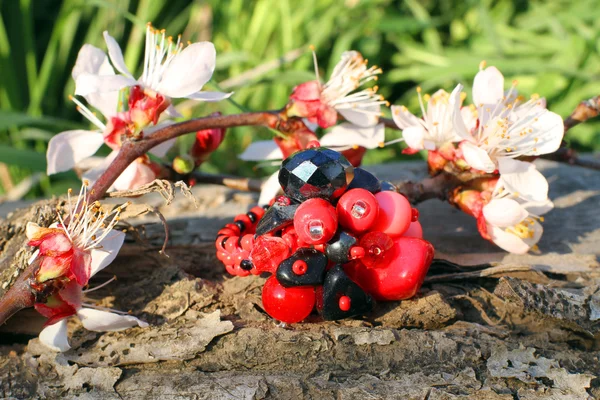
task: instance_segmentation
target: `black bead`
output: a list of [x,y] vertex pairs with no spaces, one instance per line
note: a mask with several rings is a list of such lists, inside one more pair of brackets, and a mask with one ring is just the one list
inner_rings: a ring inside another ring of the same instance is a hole
[[249,219],[252,223],[255,223],[258,218],[258,216],[253,212],[251,211],[247,213],[247,215]]
[[237,225],[240,230],[240,233],[244,232],[244,231],[246,227],[243,221],[241,221],[237,220],[239,221],[234,221],[234,224]]
[[256,229],[256,237],[284,227],[292,223],[294,216],[299,204],[295,204],[287,206],[275,203],[265,213],[259,222]]
[[332,240],[330,240],[326,248],[325,252],[328,259],[333,262],[337,264],[343,264],[349,261],[348,255],[349,257],[350,248],[357,243],[357,239],[353,236],[343,231],[341,231],[334,236]]
[[357,188],[361,188],[367,190],[373,194],[377,193],[381,191],[381,184],[379,180],[375,176],[369,172],[361,168],[354,168],[354,177],[348,186],[348,190]]
[[225,244],[229,238],[230,237],[225,236],[221,241],[221,245],[224,249],[225,248]]
[[325,148],[312,148],[295,153],[283,161],[279,173],[279,181],[286,195],[291,198],[300,201],[316,197],[330,200],[341,196],[349,183],[353,178],[353,167],[341,153]]
[[250,271],[253,267],[253,262],[247,259],[243,259],[240,264],[240,268],[246,271]]
[[[340,265],[337,265],[329,270],[325,279],[323,290],[323,302],[322,315],[325,320],[336,320],[363,315],[371,311],[374,304],[373,299],[348,277]],[[341,310],[339,306],[339,298],[346,295],[350,300],[350,307],[348,311]]]
[[382,181],[381,184],[381,191],[392,191],[396,192],[398,191],[396,186],[390,182],[388,181]]
[[[324,254],[316,250],[308,248],[299,248],[292,256],[282,261],[278,267],[276,274],[277,279],[281,285],[285,287],[304,286],[313,286],[322,285],[325,276],[326,268],[328,263],[327,258]],[[305,273],[301,275],[297,275],[293,270],[293,264],[299,260],[305,261],[307,268]]]

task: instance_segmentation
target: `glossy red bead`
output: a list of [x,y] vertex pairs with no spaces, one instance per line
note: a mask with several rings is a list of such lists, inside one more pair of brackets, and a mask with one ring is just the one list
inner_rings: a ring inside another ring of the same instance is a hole
[[264,208],[259,206],[252,207],[250,211],[254,213],[257,217],[257,222],[261,219],[265,212]]
[[379,207],[379,214],[377,220],[370,230],[383,232],[393,238],[400,237],[409,227],[412,217],[412,209],[407,199],[402,195],[398,193],[390,191],[384,191],[375,194]]
[[337,229],[337,215],[334,207],[328,201],[318,198],[312,198],[303,202],[296,211],[293,224],[298,237],[302,242],[313,245],[327,243],[334,235]]
[[290,255],[290,250],[288,244],[280,237],[260,236],[255,240],[254,245],[250,253],[249,258],[254,265],[255,269],[258,273],[265,272],[275,273],[280,263]]
[[375,222],[379,213],[379,207],[375,196],[370,192],[364,189],[357,188],[348,191],[341,196],[336,207],[339,223],[341,226],[353,232],[358,233],[367,231]]
[[297,275],[303,275],[307,272],[308,268],[307,264],[305,261],[301,260],[296,260],[292,266],[292,271]]
[[351,304],[351,299],[347,296],[341,296],[339,300],[338,307],[339,305],[340,310],[345,311],[346,311],[350,310]]
[[363,258],[366,254],[366,252],[364,248],[359,246],[352,246],[350,250],[350,259],[356,259]]
[[364,249],[364,255],[360,260],[367,268],[380,268],[387,267],[394,258],[395,257],[394,250],[394,242],[390,237],[382,232],[369,232],[362,236],[359,241],[359,246]]
[[413,297],[422,285],[434,255],[434,249],[430,243],[422,239],[407,237],[402,237],[394,240],[393,252],[396,256],[385,268],[368,268],[362,265],[362,260],[354,261],[345,265],[344,269],[350,278],[361,286],[361,288],[378,300],[401,300]]
[[263,288],[262,295],[263,308],[271,317],[280,321],[287,323],[295,323],[300,322],[310,315],[315,305],[315,289],[310,286],[306,286],[285,288],[277,281],[276,277],[272,276],[266,282]]
[[253,247],[254,243],[254,236],[250,234],[246,234],[248,235],[244,235],[240,241],[241,247],[244,250],[251,251]]

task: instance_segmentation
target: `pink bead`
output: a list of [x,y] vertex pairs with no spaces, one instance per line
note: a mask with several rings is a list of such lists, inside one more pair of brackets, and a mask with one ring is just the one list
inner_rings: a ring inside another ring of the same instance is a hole
[[409,227],[412,217],[412,211],[411,206],[407,199],[402,195],[391,191],[384,191],[374,195],[379,205],[379,213],[376,223],[369,229],[372,231],[381,231],[393,238],[400,237]]
[[328,201],[318,198],[313,198],[307,200],[300,205],[296,211],[294,218],[294,227],[299,240],[305,243],[313,245],[327,243],[334,235],[337,229],[337,215],[334,207]]
[[423,232],[422,227],[419,221],[414,221],[416,222],[411,222],[411,223],[408,229],[403,235],[403,237],[423,238]]
[[376,221],[379,211],[379,207],[375,196],[370,192],[364,189],[357,188],[348,191],[340,198],[336,209],[338,214],[339,224],[343,227],[357,233],[361,233],[367,231]]

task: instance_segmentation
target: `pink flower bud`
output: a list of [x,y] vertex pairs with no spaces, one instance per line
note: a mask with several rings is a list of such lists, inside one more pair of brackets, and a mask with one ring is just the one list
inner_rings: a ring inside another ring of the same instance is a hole
[[[196,138],[192,148],[190,151],[190,155],[194,161],[196,167],[206,161],[212,152],[213,152],[217,149],[224,139],[226,131],[225,127],[218,129],[209,129],[198,131],[196,134]],[[220,116],[221,112],[216,112],[210,115],[213,116]]]

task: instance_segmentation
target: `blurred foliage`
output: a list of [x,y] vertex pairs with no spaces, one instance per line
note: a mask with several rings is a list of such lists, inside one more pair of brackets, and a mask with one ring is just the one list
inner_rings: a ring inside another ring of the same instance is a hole
[[[36,172],[45,170],[45,149],[50,136],[62,130],[88,126],[67,98],[75,89],[70,73],[81,45],[90,43],[104,49],[102,31],[109,30],[125,50],[125,60],[130,69],[140,72],[146,21],[173,34],[183,33],[183,41],[212,40],[217,48],[217,69],[209,88],[215,90],[220,85],[235,92],[233,101],[214,104],[180,104],[185,117],[206,115],[217,110],[228,113],[250,110],[274,109],[282,107],[294,85],[313,78],[312,58],[307,50],[308,43],[316,46],[322,76],[327,76],[343,51],[349,49],[359,50],[373,63],[381,66],[385,72],[379,83],[383,95],[393,103],[418,109],[414,88],[419,85],[427,92],[441,87],[450,90],[458,82],[465,84],[467,92],[481,59],[500,68],[508,80],[518,79],[521,94],[539,93],[547,98],[550,109],[566,117],[581,100],[600,94],[600,11],[596,0],[550,0],[528,1],[506,0],[302,0],[0,0],[0,161],[8,166],[0,165],[0,193]],[[263,176],[267,172],[254,167],[235,158],[253,140],[269,138],[273,134],[264,128],[232,128],[222,148],[202,167],[204,171]],[[593,122],[575,128],[569,136],[572,146],[585,151],[600,149],[599,123]],[[67,173],[44,178],[28,193],[30,197],[60,193],[69,185],[77,186],[75,173]],[[400,144],[367,153],[367,163],[402,159]],[[303,50],[294,60],[277,65],[277,60],[295,49]],[[191,138],[182,138],[174,153],[187,151]],[[396,137],[400,133],[389,131],[389,138]],[[266,69],[270,60],[275,67]]]

